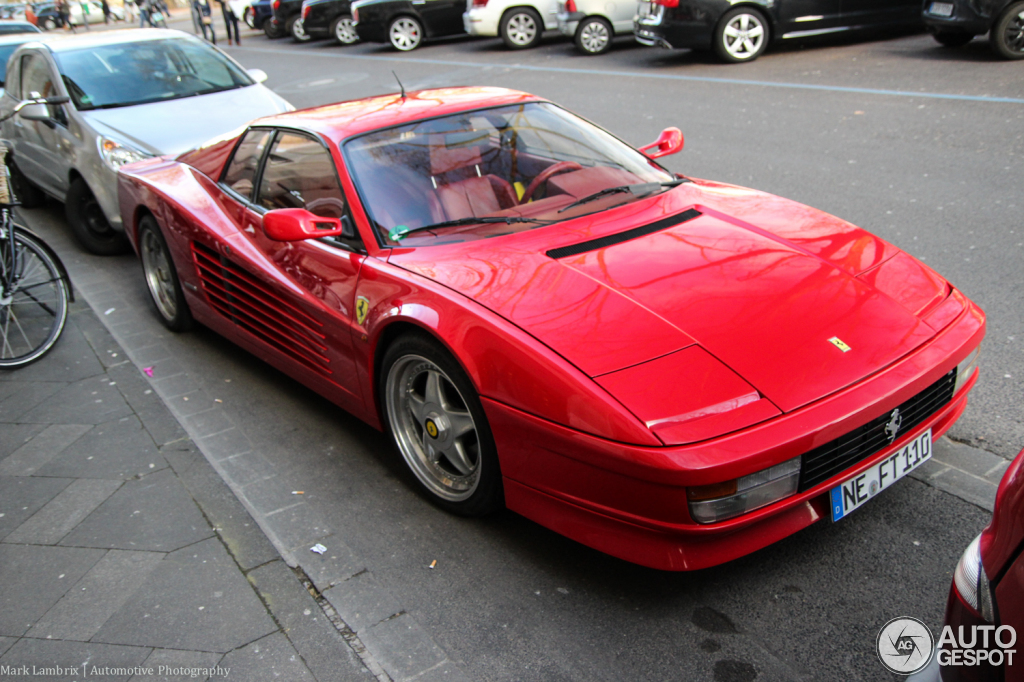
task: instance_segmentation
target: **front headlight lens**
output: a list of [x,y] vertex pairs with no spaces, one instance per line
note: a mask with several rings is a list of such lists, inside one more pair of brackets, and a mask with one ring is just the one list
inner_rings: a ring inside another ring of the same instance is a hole
[[691,517],[699,523],[706,524],[725,520],[762,507],[794,494],[797,489],[802,458],[797,457],[771,467],[740,478],[722,483],[688,488],[687,493]]
[[99,149],[101,157],[106,165],[115,171],[126,164],[142,160],[151,157],[152,155],[112,139],[101,136],[98,141]]
[[990,585],[982,563],[980,551],[980,535],[967,547],[956,568],[954,576],[954,584],[962,600],[979,614],[985,620],[990,623],[995,621]]
[[973,375],[977,369],[980,350],[979,346],[967,356],[957,367],[957,375],[954,390],[954,396],[962,387]]

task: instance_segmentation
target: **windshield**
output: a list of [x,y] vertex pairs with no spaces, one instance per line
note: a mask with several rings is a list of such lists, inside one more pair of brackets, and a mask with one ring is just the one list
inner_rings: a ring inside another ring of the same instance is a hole
[[69,94],[78,111],[118,107],[183,98],[238,88],[254,84],[253,80],[237,66],[201,41],[190,38],[167,39],[109,45],[57,53],[56,58]]
[[[667,189],[656,183],[672,184],[676,178],[643,155],[602,130],[552,104],[530,103],[475,111],[405,125],[360,136],[344,143],[344,155],[363,203],[384,244],[420,246],[496,236],[607,209]],[[614,191],[590,199],[596,192],[654,182],[642,192]]]

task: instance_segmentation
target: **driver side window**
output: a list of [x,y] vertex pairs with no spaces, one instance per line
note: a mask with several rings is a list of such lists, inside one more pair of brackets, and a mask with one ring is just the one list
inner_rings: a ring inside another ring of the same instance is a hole
[[265,163],[255,203],[268,210],[284,208],[304,208],[314,214],[326,217],[339,218],[347,214],[347,207],[332,159],[326,148],[319,142],[306,136],[288,132],[280,132],[275,140]]

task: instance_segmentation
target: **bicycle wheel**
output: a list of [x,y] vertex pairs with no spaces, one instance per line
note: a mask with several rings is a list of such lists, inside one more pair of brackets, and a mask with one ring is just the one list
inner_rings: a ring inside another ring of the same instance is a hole
[[15,237],[16,267],[12,267],[10,243],[5,237],[0,245],[0,368],[17,368],[37,360],[52,348],[60,336],[67,319],[69,295],[68,285],[50,254],[35,238],[17,231]]

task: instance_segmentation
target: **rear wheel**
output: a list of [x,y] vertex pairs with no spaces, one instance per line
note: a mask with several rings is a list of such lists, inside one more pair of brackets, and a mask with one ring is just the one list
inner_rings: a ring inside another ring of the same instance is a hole
[[933,34],[934,39],[943,46],[952,48],[964,46],[974,38],[973,34],[967,32],[955,30],[943,30]]
[[97,255],[113,255],[126,253],[130,248],[127,238],[111,226],[98,201],[84,180],[79,177],[72,182],[65,200],[65,210],[66,218],[76,239],[90,252]]
[[393,20],[390,25],[388,30],[388,34],[390,42],[394,48],[400,51],[410,51],[416,48],[421,44],[423,35],[423,28],[419,21],[413,17],[409,16],[400,16]]
[[613,35],[613,30],[610,23],[599,17],[589,17],[580,22],[575,35],[575,43],[582,52],[592,55],[598,55],[607,52],[610,48]]
[[501,19],[499,28],[501,37],[508,49],[524,49],[536,46],[541,40],[543,29],[543,25],[540,15],[531,8],[515,8],[507,11]]
[[253,8],[250,6],[245,9],[243,16],[243,20],[246,25],[251,29],[255,29],[255,13]]
[[169,329],[176,332],[186,331],[191,328],[193,320],[190,310],[184,298],[181,286],[167,244],[155,219],[147,215],[141,219],[139,229],[139,246],[140,258],[150,298],[162,323]]
[[1008,7],[992,29],[990,39],[993,50],[1000,56],[1012,60],[1024,59],[1024,2],[1017,2]]
[[342,45],[351,45],[359,40],[351,15],[341,15],[334,20],[330,28],[330,33],[337,42]]
[[310,36],[305,32],[302,18],[298,14],[289,19],[286,23],[285,27],[286,33],[292,37],[294,41],[301,43],[310,41]]
[[767,47],[769,36],[769,29],[767,21],[761,13],[751,8],[743,7],[728,11],[722,18],[716,28],[714,38],[714,48],[717,55],[724,61],[731,63],[749,62],[761,55]]
[[433,502],[452,512],[469,516],[478,516],[498,510],[503,506],[503,488],[496,448],[476,390],[455,358],[435,339],[421,335],[410,335],[399,339],[388,349],[383,360],[380,391],[386,424],[402,457]]

